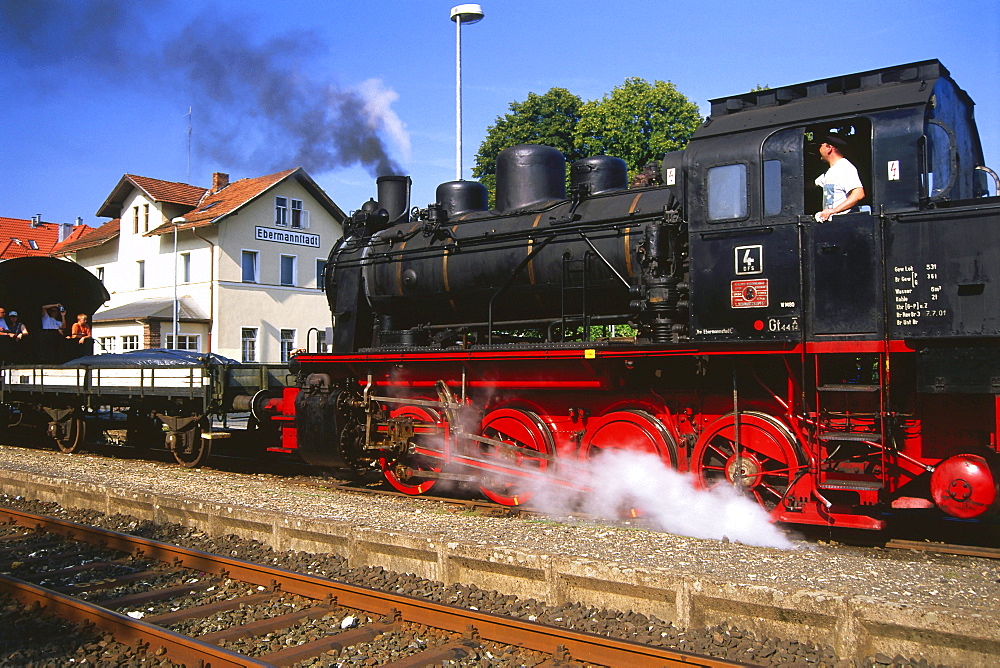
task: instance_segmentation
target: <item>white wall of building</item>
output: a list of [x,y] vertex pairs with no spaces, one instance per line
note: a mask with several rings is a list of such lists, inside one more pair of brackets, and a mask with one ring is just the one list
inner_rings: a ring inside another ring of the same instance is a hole
[[[295,178],[286,178],[232,215],[212,225],[178,232],[176,257],[173,232],[147,237],[147,206],[149,212],[148,231],[183,213],[174,207],[163,208],[135,189],[122,205],[120,236],[100,246],[78,251],[76,260],[96,274],[103,267],[104,281],[111,297],[104,310],[132,304],[147,299],[174,299],[174,264],[177,260],[177,297],[195,303],[212,323],[179,323],[180,335],[198,336],[201,352],[213,352],[241,361],[244,329],[257,330],[255,362],[280,362],[282,354],[282,330],[292,335],[285,348],[306,348],[307,332],[314,327],[321,331],[330,326],[331,317],[326,297],[316,279],[317,261],[323,261],[342,232],[341,227]],[[275,225],[275,197],[301,201],[308,216],[308,228]],[[120,353],[122,338],[143,334],[142,323],[96,323],[94,327],[95,340],[112,339]],[[242,265],[244,251],[256,252],[259,270],[256,283],[244,281]],[[280,284],[282,256],[293,258],[296,269],[292,286]],[[162,346],[166,346],[173,322],[158,323]],[[189,256],[190,280],[185,281],[183,255]],[[144,285],[139,285],[140,261],[143,267]],[[315,332],[308,337],[314,346]]]

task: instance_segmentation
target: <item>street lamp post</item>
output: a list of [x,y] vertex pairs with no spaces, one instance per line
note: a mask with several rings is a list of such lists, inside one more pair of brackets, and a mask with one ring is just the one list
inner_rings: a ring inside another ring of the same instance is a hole
[[451,8],[450,18],[456,25],[456,174],[455,181],[463,180],[462,165],[462,100],[461,77],[461,24],[473,24],[483,19],[484,15],[480,4],[463,4]]
[[176,217],[171,220],[173,228],[173,262],[174,268],[173,295],[172,321],[173,349],[178,349],[179,329],[179,311],[178,288],[178,226],[187,222],[186,218],[180,217]]

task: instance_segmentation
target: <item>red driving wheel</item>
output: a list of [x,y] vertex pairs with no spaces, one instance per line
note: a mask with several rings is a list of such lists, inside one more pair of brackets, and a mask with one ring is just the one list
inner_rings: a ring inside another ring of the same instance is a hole
[[[599,457],[601,453],[613,451],[641,452],[656,455],[668,468],[676,468],[677,452],[676,444],[670,433],[659,419],[649,412],[639,409],[628,409],[608,413],[590,422],[581,445],[580,456],[581,460],[590,460]],[[622,518],[637,517],[643,514],[637,499],[628,498],[620,500],[617,514]]]
[[734,485],[753,497],[761,506],[770,511],[778,505],[803,466],[804,458],[790,429],[775,417],[760,412],[744,412],[737,415],[732,413],[718,417],[701,435],[692,456],[692,469],[703,488],[709,488],[722,483]]
[[547,470],[554,452],[554,440],[550,429],[536,413],[526,410],[514,408],[502,408],[487,413],[481,424],[481,434],[487,438],[503,442],[505,447],[486,443],[480,443],[480,456],[485,459],[496,461],[498,465],[495,469],[484,465],[484,476],[479,487],[485,496],[496,503],[506,506],[522,505],[530,499],[532,492],[519,480],[520,476],[508,472],[512,469],[525,470],[534,473],[542,473]]
[[[385,478],[394,489],[409,495],[419,495],[427,492],[437,483],[437,478],[422,476],[421,472],[439,473],[441,469],[441,459],[417,453],[413,453],[396,458],[379,457],[378,462]],[[419,423],[437,423],[441,418],[436,411],[419,406],[402,406],[390,412],[391,417],[408,417]],[[416,425],[413,441],[419,448],[422,441],[434,436],[425,430],[422,434],[420,425]],[[439,446],[430,449],[440,450]]]
[[661,421],[649,412],[637,409],[631,409],[612,412],[591,421],[581,446],[580,455],[581,459],[592,459],[604,451],[615,450],[623,450],[645,452],[658,455],[668,467],[676,467],[677,457],[677,447],[675,441]]

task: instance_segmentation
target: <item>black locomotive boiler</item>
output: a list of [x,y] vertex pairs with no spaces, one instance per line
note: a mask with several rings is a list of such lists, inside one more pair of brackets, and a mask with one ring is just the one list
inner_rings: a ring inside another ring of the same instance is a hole
[[[331,352],[299,354],[294,426],[285,426],[285,447],[322,466],[379,466],[393,487],[413,495],[426,492],[443,479],[475,480],[489,497],[503,504],[524,504],[538,476],[569,485],[575,464],[616,448],[649,452],[707,485],[736,484],[782,521],[878,529],[894,509],[928,509],[961,518],[985,518],[998,507],[1000,406],[1000,211],[995,174],[985,166],[970,99],[938,61],[927,61],[717,99],[687,148],[663,157],[661,186],[628,189],[624,162],[603,155],[572,163],[567,194],[563,155],[546,146],[514,146],[498,160],[496,208],[489,211],[484,187],[464,180],[440,185],[435,205],[410,212],[408,177],[380,177],[377,198],[357,211],[327,262],[326,286],[335,323]],[[830,132],[842,138],[868,193],[860,208],[819,224],[820,194],[812,182],[823,170],[815,143]]]

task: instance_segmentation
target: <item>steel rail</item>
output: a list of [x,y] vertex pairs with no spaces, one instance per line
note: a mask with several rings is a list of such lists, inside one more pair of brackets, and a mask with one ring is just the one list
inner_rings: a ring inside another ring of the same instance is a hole
[[111,634],[120,642],[147,646],[154,651],[162,647],[171,661],[193,665],[210,665],[214,668],[231,666],[237,668],[269,665],[247,656],[224,649],[140,620],[135,619],[68,595],[62,594],[0,573],[0,590],[26,605],[37,604],[52,614],[77,624],[92,623],[98,628]]
[[[383,615],[398,614],[401,620],[459,633],[473,626],[482,640],[553,654],[565,650],[573,659],[611,666],[627,665],[636,668],[670,665],[716,667],[746,665],[676,650],[670,650],[506,617],[494,616],[463,608],[332,581],[327,579],[207,553],[73,522],[0,507],[0,518],[26,527],[39,529],[126,552],[140,552],[143,556],[210,573],[226,575],[233,579],[315,599],[335,598],[338,605]],[[116,619],[124,616],[110,613]]]
[[885,543],[885,548],[908,549],[920,551],[995,559],[1000,559],[1000,548],[985,547],[928,542],[898,539],[891,539]]

